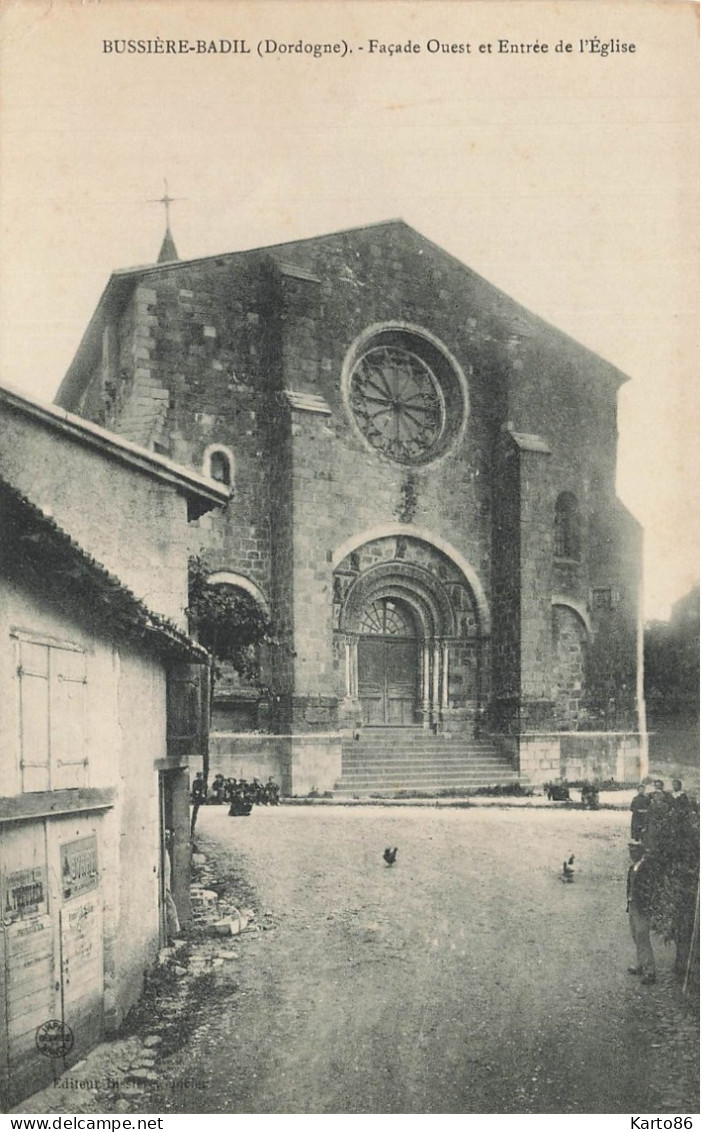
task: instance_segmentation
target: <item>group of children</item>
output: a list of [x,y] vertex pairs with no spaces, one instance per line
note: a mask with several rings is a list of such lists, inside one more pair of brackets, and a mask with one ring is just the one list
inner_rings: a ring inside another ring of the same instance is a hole
[[659,817],[672,807],[685,808],[689,806],[689,799],[683,788],[681,780],[673,778],[671,791],[666,791],[664,781],[657,779],[652,782],[650,790],[645,783],[640,784],[630,806],[631,814],[631,841],[646,843],[654,831]]
[[657,881],[656,859],[666,850],[666,829],[674,810],[680,815],[691,810],[691,804],[680,780],[672,779],[672,791],[666,791],[663,780],[657,779],[652,782],[650,791],[643,782],[631,803],[631,839],[629,843],[630,863],[627,878],[627,908],[632,936],[636,950],[636,963],[628,968],[628,973],[641,977],[642,984],[650,985],[656,982],[655,958],[650,939],[652,898]]
[[197,772],[191,786],[191,802],[209,805],[223,804],[249,806],[256,804],[269,805],[278,805],[280,800],[280,789],[271,776],[264,785],[256,777],[250,782],[242,779],[226,778],[220,773],[216,774],[208,791],[203,772]]

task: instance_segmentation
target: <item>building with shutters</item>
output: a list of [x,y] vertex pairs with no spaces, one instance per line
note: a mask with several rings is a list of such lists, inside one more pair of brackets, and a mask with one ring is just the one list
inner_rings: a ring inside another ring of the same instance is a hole
[[213,585],[233,587],[271,618],[276,642],[259,652],[260,677],[246,684],[230,670],[217,684],[211,744],[214,767],[236,777],[273,774],[287,794],[450,789],[521,779],[539,783],[559,776],[636,778],[645,765],[640,633],[641,529],[616,497],[617,393],[626,377],[608,363],[531,313],[399,220],[266,248],[180,262],[169,232],[158,263],[113,273],[58,394],[57,403],[154,451],[214,477],[232,489],[230,505],[199,520],[199,544]]
[[0,971],[0,1095],[6,1107],[51,1080],[55,1070],[70,1064],[117,1027],[140,994],[144,973],[166,941],[164,829],[173,829],[172,894],[184,923],[189,920],[189,841],[188,760],[202,755],[206,732],[208,654],[185,633],[188,521],[227,499],[221,487],[64,413],[0,387],[0,697],[3,705],[0,729]]

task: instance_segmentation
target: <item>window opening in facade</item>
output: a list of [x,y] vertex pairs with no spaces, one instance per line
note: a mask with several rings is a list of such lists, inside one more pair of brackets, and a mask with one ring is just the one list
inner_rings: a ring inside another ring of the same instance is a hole
[[600,587],[592,589],[592,598],[591,603],[593,610],[599,611],[612,609],[614,604],[614,595],[611,587]]
[[216,450],[210,454],[209,463],[209,469],[211,478],[227,486],[231,486],[231,467],[229,459],[224,451]]
[[22,638],[18,643],[20,768],[22,773],[22,791],[26,793],[84,786],[88,784],[88,765],[86,739],[86,659],[83,651],[52,646]]
[[578,503],[576,498],[571,492],[564,492],[559,495],[556,505],[555,516],[554,543],[554,551],[555,557],[579,561],[581,553],[580,524]]

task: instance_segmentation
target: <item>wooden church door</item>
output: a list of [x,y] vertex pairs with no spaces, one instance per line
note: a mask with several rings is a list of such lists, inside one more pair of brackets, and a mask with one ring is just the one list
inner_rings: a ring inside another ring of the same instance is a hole
[[419,655],[418,642],[411,612],[404,604],[388,597],[370,603],[362,615],[358,645],[358,687],[364,723],[370,726],[409,726],[415,724]]

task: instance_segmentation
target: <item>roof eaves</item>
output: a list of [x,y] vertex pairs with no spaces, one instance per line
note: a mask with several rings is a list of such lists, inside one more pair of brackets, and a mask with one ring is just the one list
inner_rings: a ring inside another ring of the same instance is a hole
[[[279,249],[291,248],[301,244],[312,243],[360,232],[386,227],[401,225],[414,231],[405,221],[399,218],[386,220],[296,239],[259,246],[240,249],[233,251],[216,253],[205,256],[162,263],[154,263],[115,269],[112,273],[110,280],[146,274],[151,275],[214,261],[255,254],[265,255],[274,253]],[[296,272],[302,270],[286,262],[287,268]],[[109,281],[103,296],[111,285]],[[287,261],[278,261],[280,266]],[[311,281],[318,281],[311,275]]]

